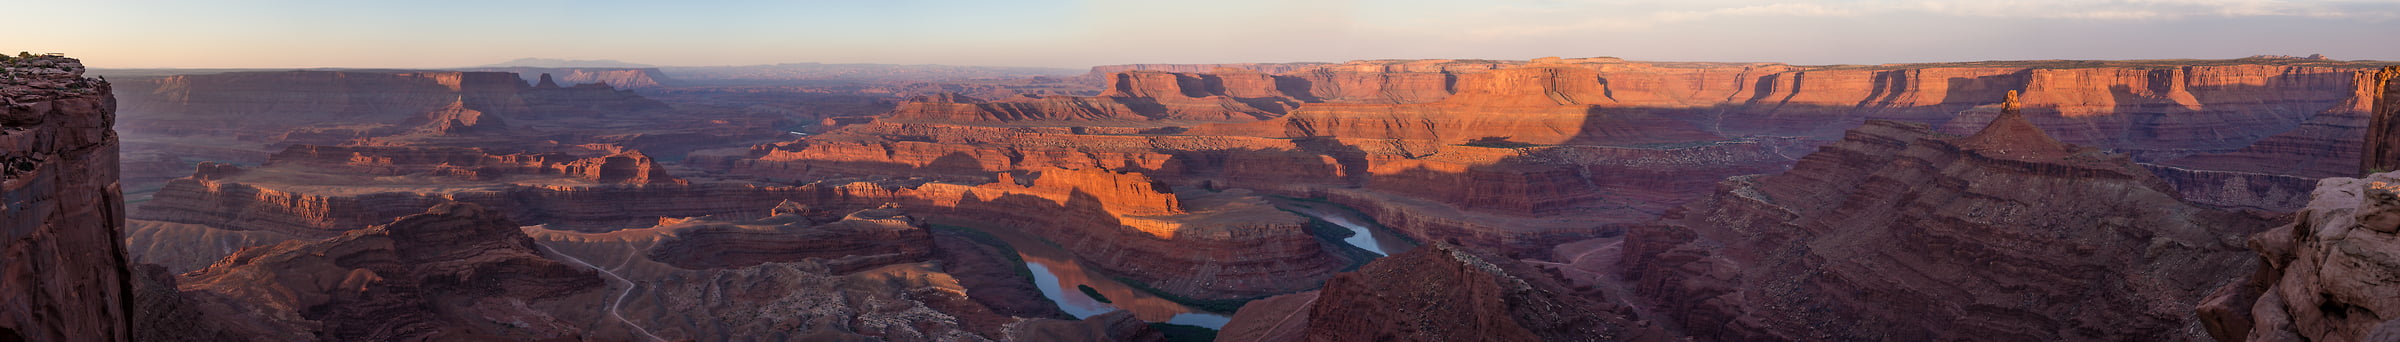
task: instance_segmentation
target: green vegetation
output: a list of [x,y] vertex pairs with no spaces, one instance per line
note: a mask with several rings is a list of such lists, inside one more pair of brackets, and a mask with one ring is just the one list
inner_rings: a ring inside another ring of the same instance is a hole
[[2392,170],[2383,169],[2379,168],[2375,168],[2367,170],[2367,175],[2370,175],[2382,173],[2391,172]]
[[1101,303],[1113,304],[1113,301],[1109,299],[1095,289],[1087,285],[1078,284],[1077,289],[1088,296]]
[[1166,323],[1150,323],[1150,327],[1163,333],[1169,342],[1203,342],[1214,341],[1218,334],[1217,330],[1196,326]]

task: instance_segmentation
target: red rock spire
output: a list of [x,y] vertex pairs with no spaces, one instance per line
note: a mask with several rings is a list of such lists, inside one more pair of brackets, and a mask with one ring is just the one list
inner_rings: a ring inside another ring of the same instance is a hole
[[2002,113],[1979,132],[1960,141],[1960,145],[1965,148],[2000,155],[2022,157],[2044,156],[2062,154],[2066,152],[2068,146],[2048,136],[2039,128],[2023,117],[2017,91],[2009,91],[2002,105]]
[[558,83],[557,84],[550,73],[543,73],[539,75],[538,83],[534,88],[547,89],[554,89],[562,87]]

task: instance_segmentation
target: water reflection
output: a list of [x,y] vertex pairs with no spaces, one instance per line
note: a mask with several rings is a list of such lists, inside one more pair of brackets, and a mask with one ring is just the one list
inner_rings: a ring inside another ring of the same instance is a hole
[[[1179,304],[1137,289],[1085,267],[1068,252],[1056,246],[1012,229],[998,228],[982,230],[999,237],[1019,252],[1032,272],[1037,287],[1064,311],[1079,319],[1119,310],[1129,311],[1143,321],[1191,325],[1219,329],[1231,319],[1225,315],[1206,312]],[[1103,303],[1075,288],[1079,285],[1090,287],[1113,303]]]
[[1284,208],[1306,215],[1312,216],[1351,230],[1355,234],[1343,239],[1344,242],[1382,256],[1388,256],[1393,253],[1406,251],[1414,247],[1403,240],[1382,230],[1369,229],[1365,220],[1354,213],[1327,209],[1312,205],[1288,205]]

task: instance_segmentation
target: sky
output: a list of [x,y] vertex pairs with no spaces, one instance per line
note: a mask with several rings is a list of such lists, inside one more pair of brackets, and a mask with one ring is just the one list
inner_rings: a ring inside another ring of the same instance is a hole
[[638,1],[481,0],[473,1],[204,1],[0,0],[12,13],[0,40],[0,50],[66,53],[102,68],[441,68],[490,64],[520,58],[604,59],[672,66],[745,65],[801,62],[978,65],[1080,68],[1101,64],[1284,62],[1440,58],[1516,59],[1607,56],[1652,61],[1779,62],[1807,65],[2046,59],[2234,58],[2255,55],[2324,55],[2341,60],[2400,60],[2400,0],[1915,0],[1689,0],[1665,1],[1584,0],[1380,1],[1355,0],[1217,1],[1098,0]]

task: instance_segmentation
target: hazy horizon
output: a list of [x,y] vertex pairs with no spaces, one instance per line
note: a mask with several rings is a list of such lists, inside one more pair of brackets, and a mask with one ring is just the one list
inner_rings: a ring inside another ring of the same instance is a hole
[[742,1],[663,5],[617,1],[330,3],[273,0],[218,4],[85,1],[14,3],[25,15],[3,50],[65,53],[100,68],[457,68],[528,58],[607,60],[663,66],[708,66],[807,63],[924,64],[1064,68],[1143,63],[1344,62],[1349,60],[1439,58],[1520,60],[1541,57],[1610,57],[1655,61],[1776,62],[1809,65],[2060,59],[2218,59],[2262,55],[2323,55],[2338,60],[2400,60],[2400,45],[2377,44],[2400,32],[2400,0],[2334,1],[2219,0],[1815,1],[1684,1],[1667,4],[1638,1],[1513,0],[1462,4],[1430,1],[1249,1],[1178,4],[1056,0],[1015,3],[956,1],[809,2]]

